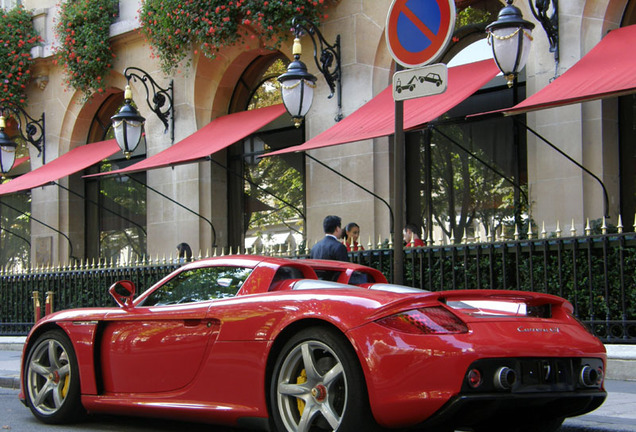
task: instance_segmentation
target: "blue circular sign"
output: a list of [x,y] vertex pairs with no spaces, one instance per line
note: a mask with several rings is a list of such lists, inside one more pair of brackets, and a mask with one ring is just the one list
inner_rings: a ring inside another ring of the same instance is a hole
[[387,43],[392,56],[397,62],[406,67],[418,67],[429,63],[437,58],[448,45],[453,33],[455,21],[455,5],[453,0],[393,0],[387,17],[386,34]]

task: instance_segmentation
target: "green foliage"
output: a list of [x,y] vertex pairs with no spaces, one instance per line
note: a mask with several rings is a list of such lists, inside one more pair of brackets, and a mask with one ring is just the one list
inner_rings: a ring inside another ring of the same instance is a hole
[[19,106],[24,106],[27,100],[26,87],[31,78],[33,61],[30,50],[41,42],[41,38],[36,32],[33,27],[31,14],[25,10],[21,5],[8,11],[4,11],[0,17],[0,83],[0,102],[9,102]]
[[[504,170],[498,167],[483,150],[471,144],[470,135],[456,125],[439,126],[444,135],[433,129],[431,136],[432,179],[431,186],[432,190],[431,197],[435,222],[444,232],[447,237],[454,237],[456,242],[460,242],[465,234],[471,238],[477,221],[483,225],[486,232],[492,232],[502,226],[510,225],[514,219],[514,186],[498,173]],[[425,148],[420,153],[421,165],[420,187],[424,192],[426,179],[425,168]],[[460,143],[470,148],[474,157],[459,148],[455,143]],[[427,200],[425,194],[421,194],[421,208],[426,210]],[[426,137],[422,135],[421,145],[425,144]],[[422,221],[425,222],[426,211],[423,210]],[[486,161],[490,167],[481,162]],[[499,172],[494,171],[491,167],[496,168]],[[525,209],[521,205],[520,212]],[[451,138],[454,143],[445,137]]]
[[257,228],[269,225],[284,224],[289,220],[297,220],[300,216],[296,210],[282,202],[279,198],[302,210],[304,191],[303,178],[301,173],[286,163],[284,158],[271,158],[261,158],[258,165],[250,167],[246,170],[246,178],[251,181],[245,184],[247,195],[270,206],[273,211],[261,211],[252,213],[249,223],[249,228]]
[[268,68],[263,77],[263,82],[255,92],[249,103],[248,110],[260,108],[282,103],[282,98],[280,90],[280,84],[276,78],[285,72],[287,68],[287,63],[280,59],[278,59]]
[[[146,235],[143,230],[146,218],[146,190],[140,183],[127,177],[109,178],[100,181],[100,199],[105,207],[115,209],[117,214],[124,215],[128,220],[117,218],[118,225],[107,228],[102,227],[100,234],[100,257],[108,259],[118,260],[122,251],[129,249],[129,255],[142,257],[146,252]],[[101,172],[111,171],[112,162],[104,162],[101,166]],[[129,176],[140,176],[144,177],[144,173],[136,173]],[[138,226],[131,222],[137,220]]]
[[481,9],[477,9],[469,6],[457,12],[456,17],[456,21],[455,28],[459,28],[465,26],[474,24],[483,23],[490,21],[492,14],[488,11]]
[[195,55],[200,50],[206,56],[212,58],[222,49],[252,39],[257,39],[268,47],[275,48],[279,47],[282,39],[288,38],[292,33],[285,31],[291,27],[291,21],[294,16],[302,15],[317,23],[324,17],[324,0],[233,0],[143,0],[139,17],[143,31],[161,62],[163,70],[167,73],[175,69],[180,62],[194,51]]
[[[245,165],[245,176],[248,181],[244,184],[244,194],[256,201],[267,204],[273,210],[257,211],[250,214],[248,228],[257,229],[258,235],[267,226],[283,224],[296,231],[298,227],[297,220],[301,217],[296,210],[288,204],[302,210],[304,199],[304,192],[303,175],[292,164],[288,163],[290,158],[299,158],[298,154],[289,156],[255,159],[258,163]],[[282,103],[277,77],[285,71],[287,66],[285,61],[278,59],[265,72],[261,78],[262,83],[254,93],[247,109],[254,109]],[[268,146],[264,151],[272,151]],[[291,225],[288,221],[294,221]]]
[[112,67],[113,54],[109,43],[109,30],[118,13],[118,0],[68,0],[61,5],[59,20],[55,28],[56,34],[61,44],[56,50],[56,61],[64,67],[67,75],[67,85],[82,92],[87,100],[94,92],[101,93],[105,92],[105,76]]

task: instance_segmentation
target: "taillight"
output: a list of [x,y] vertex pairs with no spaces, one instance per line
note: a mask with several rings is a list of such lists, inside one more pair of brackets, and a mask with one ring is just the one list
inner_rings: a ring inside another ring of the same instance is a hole
[[467,326],[455,315],[443,307],[439,306],[416,309],[402,312],[376,321],[386,327],[403,332],[417,334],[437,334],[464,333],[468,332]]

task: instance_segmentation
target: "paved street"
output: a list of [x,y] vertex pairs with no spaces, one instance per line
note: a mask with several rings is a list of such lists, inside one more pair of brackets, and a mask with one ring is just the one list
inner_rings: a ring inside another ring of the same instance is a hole
[[[109,431],[122,430],[138,432],[186,430],[194,432],[202,431],[213,432],[244,432],[225,427],[215,428],[205,425],[157,420],[105,416],[91,417],[81,423],[74,425],[56,426],[44,425],[35,420],[28,409],[21,404],[17,398],[18,390],[9,388],[16,384],[21,353],[20,351],[0,350],[0,430],[6,430],[24,432],[53,431]],[[560,432],[636,432],[636,381],[606,380],[606,387],[609,397],[600,408],[587,415],[566,420]]]
[[[28,409],[21,404],[17,398],[18,391],[13,389],[0,388],[0,430],[6,430],[18,432],[65,431],[111,431],[124,430],[132,432],[138,432],[187,430],[194,432],[247,432],[224,427],[212,427],[206,425],[160,420],[107,416],[90,417],[83,422],[74,425],[54,426],[42,424],[33,417]],[[577,418],[567,420],[561,430],[563,432],[636,432],[636,382],[608,381],[607,385],[610,396],[604,405],[593,413]]]

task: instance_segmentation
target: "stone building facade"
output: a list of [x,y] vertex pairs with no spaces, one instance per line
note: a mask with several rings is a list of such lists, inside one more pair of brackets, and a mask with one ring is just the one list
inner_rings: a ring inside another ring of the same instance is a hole
[[[219,117],[245,109],[246,93],[240,87],[256,88],[263,73],[274,58],[291,58],[291,39],[276,52],[266,49],[259,39],[250,39],[238,46],[222,50],[213,60],[193,52],[190,63],[166,78],[139,28],[140,0],[119,0],[119,16],[109,31],[115,57],[108,78],[108,92],[84,102],[82,93],[66,87],[63,69],[54,61],[55,25],[58,12],[57,0],[22,0],[26,9],[33,10],[34,24],[45,42],[35,50],[36,62],[27,111],[33,116],[46,113],[46,163],[86,143],[101,141],[93,128],[97,117],[109,118],[119,108],[127,82],[122,71],[131,66],[143,68],[163,87],[174,81],[174,144],[182,140]],[[237,220],[245,209],[233,201],[239,196],[226,169],[208,160],[146,171],[143,181],[161,194],[146,189],[145,220],[141,221],[146,234],[145,252],[153,257],[172,254],[177,243],[188,242],[195,251],[209,251],[215,247],[244,247],[244,238],[252,235]],[[361,226],[363,245],[390,239],[391,216],[385,204],[353,182],[396,206],[392,195],[394,174],[392,137],[383,137],[310,151],[311,158],[301,159],[304,184],[303,220],[294,222],[309,245],[322,237],[322,219],[329,214],[341,215],[344,223],[355,221]],[[525,121],[534,129],[602,179],[609,196],[609,222],[616,224],[620,213],[625,227],[633,224],[634,204],[633,143],[621,137],[621,128],[633,128],[621,119],[621,103],[635,105],[630,95],[626,101],[614,97],[528,113]],[[342,112],[346,118],[389,86],[395,66],[384,37],[390,0],[336,0],[328,2],[328,16],[319,27],[328,42],[340,35],[342,51]],[[600,219],[604,213],[603,196],[597,182],[575,165],[568,162],[532,134],[522,130],[525,151],[523,183],[528,197],[527,214],[537,223],[545,222],[547,231],[554,231],[558,220],[565,232],[572,222],[581,233],[586,219]],[[58,230],[30,221],[31,263],[66,262],[69,255],[80,258],[100,258],[99,210],[91,210],[84,198],[91,194],[84,170],[58,180],[64,188],[52,185],[31,189],[31,215]],[[559,60],[557,64],[541,27],[538,23],[519,98],[534,94],[575,64],[611,30],[634,23],[634,0],[573,0],[559,3]],[[336,100],[327,98],[330,91],[311,60],[312,45],[308,38],[303,38],[303,60],[318,78],[314,103],[299,133],[290,131],[280,146],[300,144],[335,125]],[[164,133],[164,126],[143,102],[144,90],[140,83],[131,82],[135,101],[145,119],[145,156],[151,156],[174,145],[169,133]],[[482,31],[457,40],[442,61],[449,61],[457,52],[469,53],[473,42],[486,36]],[[231,155],[241,154],[242,142],[210,155],[213,160],[226,167],[232,164]],[[465,1],[456,3],[491,12],[491,21],[504,4],[487,0]],[[42,166],[43,158],[30,146],[30,171]],[[288,130],[290,118],[283,117],[265,128],[271,130]],[[536,23],[526,1],[515,1],[526,19]],[[504,94],[507,90],[500,79],[490,84]],[[482,102],[473,112],[489,111],[490,106]],[[414,219],[408,209],[411,195],[407,192],[407,218]],[[512,105],[507,100],[493,109]],[[345,174],[352,182],[333,171]]]

